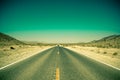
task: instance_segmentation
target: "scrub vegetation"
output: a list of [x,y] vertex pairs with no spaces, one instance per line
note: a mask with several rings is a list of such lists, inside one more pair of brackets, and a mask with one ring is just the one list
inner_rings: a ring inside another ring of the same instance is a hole
[[92,58],[103,62],[106,63],[110,64],[119,68],[120,68],[120,63],[119,65],[120,61],[120,35],[114,35],[110,36],[103,38],[99,40],[95,40],[87,43],[80,43],[64,44],[60,44],[70,49],[78,52],[79,53],[83,53],[81,54],[86,55]]
[[120,35],[114,35],[110,36],[103,38],[102,39],[93,41],[86,44],[88,46],[92,46],[92,47],[96,46],[94,47],[107,48],[120,48]]
[[92,47],[105,48],[120,48],[120,35],[110,35],[112,36],[105,37],[99,40],[95,40],[87,43],[78,43],[66,44],[62,44],[66,46],[73,45],[81,46],[86,47]]
[[50,47],[54,45],[55,44],[48,44],[33,42],[26,42],[20,41],[8,35],[1,33],[0,34],[0,67],[4,66],[11,63],[25,58],[38,53],[39,52]]

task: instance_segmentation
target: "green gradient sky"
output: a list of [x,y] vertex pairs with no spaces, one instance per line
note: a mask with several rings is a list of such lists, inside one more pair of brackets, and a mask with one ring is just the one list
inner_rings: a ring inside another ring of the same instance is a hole
[[102,37],[114,34],[120,34],[120,9],[119,2],[116,1],[118,0],[2,0],[0,6],[0,32],[1,32],[9,34],[21,40],[37,41],[46,42],[81,42],[88,41],[101,38]]

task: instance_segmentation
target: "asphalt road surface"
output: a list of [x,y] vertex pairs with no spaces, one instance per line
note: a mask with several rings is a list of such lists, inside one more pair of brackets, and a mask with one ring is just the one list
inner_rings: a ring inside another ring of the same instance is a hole
[[78,54],[68,49],[61,47],[57,46],[52,48],[51,48],[29,58],[28,58],[25,60],[12,65],[0,70],[0,80],[120,80],[120,70],[118,70],[103,64],[98,62],[83,55]]

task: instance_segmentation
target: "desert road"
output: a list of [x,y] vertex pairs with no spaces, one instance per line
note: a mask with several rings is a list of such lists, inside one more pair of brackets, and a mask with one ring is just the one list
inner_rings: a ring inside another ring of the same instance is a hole
[[0,80],[120,80],[120,70],[115,69],[111,67],[96,61],[87,57],[83,55],[81,55],[63,47],[56,46],[39,53],[33,56],[22,61],[12,65],[4,68],[0,70]]

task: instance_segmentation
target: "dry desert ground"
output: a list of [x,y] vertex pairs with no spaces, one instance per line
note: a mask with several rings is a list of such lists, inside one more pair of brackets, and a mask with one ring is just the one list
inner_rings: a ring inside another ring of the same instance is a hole
[[9,46],[7,46],[0,48],[0,67],[2,67],[15,62],[19,61],[31,56],[36,54],[51,47],[52,46],[28,46],[30,45],[24,46],[19,46],[13,45],[12,48]]
[[90,47],[75,46],[68,46],[70,47],[67,46],[66,48],[70,49],[80,54],[84,55],[93,59],[101,62],[106,64],[111,65],[120,69],[120,49],[114,48],[104,48]]

